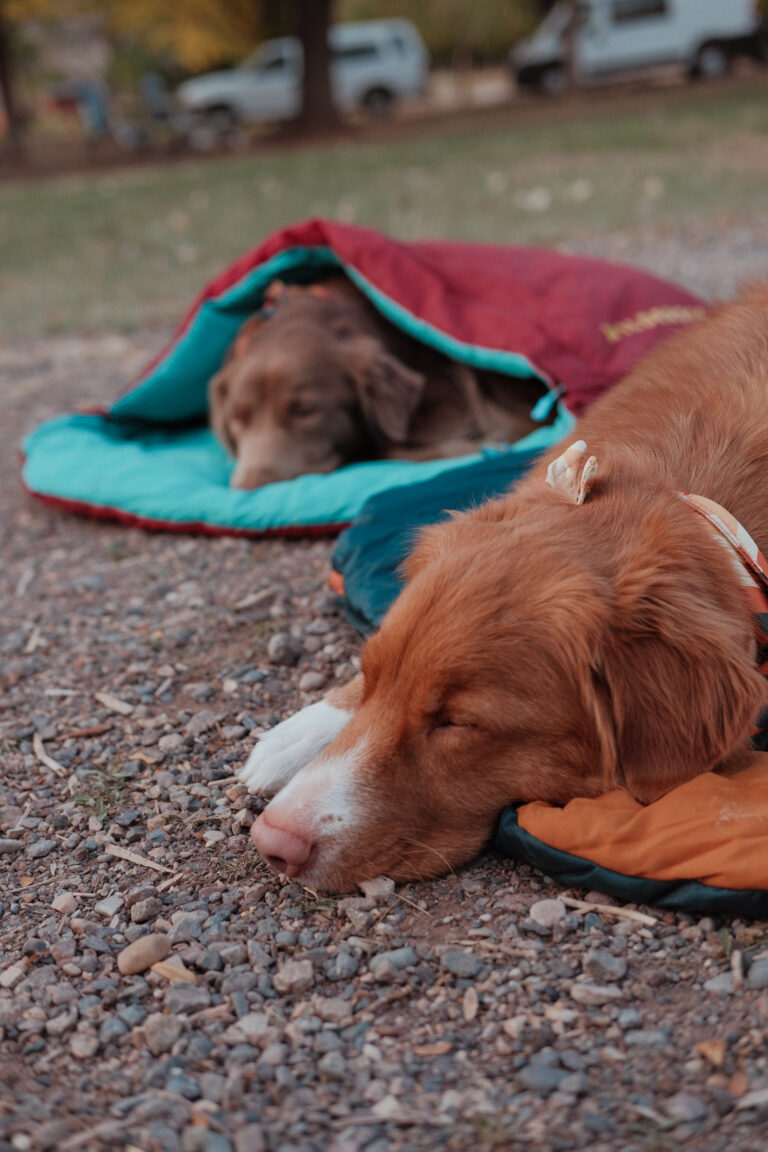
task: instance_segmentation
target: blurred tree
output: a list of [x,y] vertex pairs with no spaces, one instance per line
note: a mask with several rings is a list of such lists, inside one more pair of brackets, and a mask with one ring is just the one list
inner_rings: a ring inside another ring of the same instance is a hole
[[240,61],[263,36],[264,10],[272,6],[264,0],[179,0],[175,3],[164,0],[80,0],[83,7],[103,12],[107,30],[170,59],[187,71],[196,72]]
[[580,4],[579,0],[569,0],[570,13],[564,36],[565,60],[565,71],[568,88],[573,89],[579,85],[579,74],[577,53],[578,31],[581,17]]
[[241,60],[260,40],[273,35],[294,34],[302,41],[305,63],[302,109],[297,122],[303,132],[325,131],[339,122],[333,101],[330,76],[330,55],[327,41],[335,0],[184,0],[182,16],[168,0],[99,0],[97,6],[106,11],[112,30],[166,54],[187,70],[194,72]]
[[13,154],[20,155],[23,149],[23,134],[25,119],[18,93],[17,42],[18,26],[25,21],[35,19],[52,19],[57,9],[63,15],[68,12],[70,0],[14,0],[0,0],[0,100],[6,119],[8,140]]
[[304,76],[302,110],[299,119],[299,127],[304,132],[312,134],[325,132],[337,126],[339,119],[333,97],[331,79],[331,56],[328,37],[336,0],[296,0],[294,7],[296,22],[295,30],[302,44],[304,60]]
[[84,9],[81,0],[0,0],[0,102],[6,118],[8,139],[12,152],[18,156],[23,152],[23,136],[27,118],[22,108],[18,92],[18,29],[26,22],[34,21],[51,22],[62,20]]
[[241,60],[264,37],[293,33],[303,42],[305,65],[302,109],[297,123],[303,132],[322,132],[337,125],[338,119],[332,96],[327,36],[336,0],[178,0],[174,3],[167,0],[0,0],[0,92],[9,128],[9,137],[16,147],[21,147],[22,129],[14,80],[13,53],[13,25],[30,20],[56,21],[77,13],[96,12],[103,18],[106,32],[145,48],[193,73]]
[[13,153],[19,155],[22,150],[23,128],[22,116],[18,107],[16,95],[13,38],[14,32],[4,2],[0,0],[0,96],[6,120],[9,144]]

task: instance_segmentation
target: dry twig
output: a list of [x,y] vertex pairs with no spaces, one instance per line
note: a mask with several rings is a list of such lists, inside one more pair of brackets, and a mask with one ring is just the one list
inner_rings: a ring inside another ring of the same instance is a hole
[[618,906],[591,902],[563,895],[558,898],[567,906],[578,912],[594,912],[606,915],[611,915],[620,919],[624,919],[648,926],[653,926],[658,922],[657,918],[637,911]]
[[152,860],[132,852],[118,845],[112,844],[107,844],[104,851],[109,854],[125,860],[140,866],[146,867],[160,872],[171,873],[171,869]]
[[33,750],[38,760],[46,767],[55,774],[61,777],[67,777],[68,773],[64,766],[50,756],[46,751],[41,737],[38,732],[35,732],[33,738]]

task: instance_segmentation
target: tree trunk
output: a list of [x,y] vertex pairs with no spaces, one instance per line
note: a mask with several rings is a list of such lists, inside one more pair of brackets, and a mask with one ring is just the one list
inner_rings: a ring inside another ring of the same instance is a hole
[[23,122],[16,103],[15,95],[13,51],[10,26],[5,19],[0,2],[0,98],[5,111],[8,128],[8,137],[11,151],[17,157],[22,154],[23,134]]
[[328,31],[331,24],[335,0],[297,0],[298,34],[302,44],[304,60],[304,72],[302,102],[302,110],[299,117],[299,125],[304,132],[320,134],[337,128],[340,122],[334,102],[331,81],[331,55],[328,43]]
[[578,69],[577,48],[577,36],[580,23],[580,5],[578,0],[571,0],[570,6],[571,10],[569,19],[564,38],[565,48],[565,68],[568,88],[571,92],[578,87],[580,78]]

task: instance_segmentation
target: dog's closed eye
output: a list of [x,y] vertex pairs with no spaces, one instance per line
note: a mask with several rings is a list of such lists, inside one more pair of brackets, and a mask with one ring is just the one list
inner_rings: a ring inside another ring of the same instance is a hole
[[317,417],[320,413],[320,409],[309,401],[296,399],[289,404],[288,414],[290,419],[298,421],[309,420]]
[[467,718],[440,713],[432,718],[432,727],[431,731],[444,731],[448,730],[457,732],[464,731],[474,731],[479,730],[480,726]]

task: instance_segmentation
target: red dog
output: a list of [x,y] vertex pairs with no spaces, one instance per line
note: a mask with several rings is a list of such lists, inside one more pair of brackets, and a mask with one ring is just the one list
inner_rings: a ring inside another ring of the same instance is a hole
[[[705,771],[735,772],[757,755],[751,740],[758,714],[768,701],[768,683],[758,668],[760,635],[754,611],[768,611],[759,583],[757,549],[731,516],[768,550],[768,288],[757,288],[668,341],[590,411],[578,430],[599,464],[597,479],[581,444],[560,463],[550,458],[507,496],[425,531],[406,564],[406,587],[363,652],[361,678],[263,735],[241,774],[252,790],[276,796],[252,827],[253,843],[276,868],[316,887],[339,890],[382,871],[399,880],[437,874],[473,856],[489,838],[497,812],[508,802],[540,799],[557,803],[623,786],[644,803]],[[717,501],[713,523],[682,492]]]

